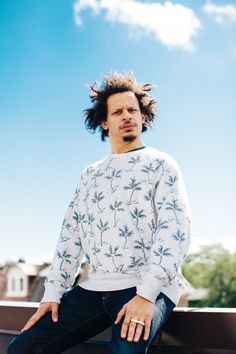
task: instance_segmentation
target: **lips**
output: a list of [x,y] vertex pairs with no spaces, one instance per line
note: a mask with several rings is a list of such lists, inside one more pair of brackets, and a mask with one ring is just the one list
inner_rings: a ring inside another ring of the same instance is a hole
[[134,124],[127,124],[123,125],[121,129],[130,129],[134,127]]

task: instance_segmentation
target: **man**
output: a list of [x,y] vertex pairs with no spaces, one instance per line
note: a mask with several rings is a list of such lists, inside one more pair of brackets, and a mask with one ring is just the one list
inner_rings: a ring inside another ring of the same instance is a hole
[[[138,83],[131,73],[123,74],[114,73],[105,77],[105,82],[99,87],[96,83],[90,87],[93,106],[85,111],[85,120],[87,128],[93,131],[100,129],[102,141],[108,136],[111,144],[112,154],[89,166],[83,171],[74,197],[67,210],[51,269],[45,283],[45,292],[38,309],[24,327],[20,336],[13,340],[8,349],[8,354],[61,353],[68,348],[92,337],[106,328],[112,325],[112,336],[110,346],[110,354],[135,354],[148,353],[151,344],[160,331],[174,307],[177,303],[185,285],[180,268],[189,246],[189,210],[182,176],[177,164],[171,156],[146,145],[141,141],[141,133],[152,125],[156,116],[155,99],[148,94],[153,85]],[[87,278],[71,289],[76,272],[85,256],[90,270]]]

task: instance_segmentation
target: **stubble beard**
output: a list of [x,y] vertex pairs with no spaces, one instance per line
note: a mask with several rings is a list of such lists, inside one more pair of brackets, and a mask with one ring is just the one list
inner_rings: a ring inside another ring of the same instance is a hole
[[123,136],[122,138],[124,142],[133,142],[137,137],[134,135],[125,135],[127,136]]

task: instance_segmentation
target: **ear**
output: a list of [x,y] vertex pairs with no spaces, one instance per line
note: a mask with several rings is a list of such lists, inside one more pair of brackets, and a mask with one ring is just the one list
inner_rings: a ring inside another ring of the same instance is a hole
[[141,113],[142,119],[142,123],[144,124],[146,120],[146,117],[144,113]]
[[101,125],[104,130],[107,130],[108,129],[107,122],[108,121],[103,121],[102,120]]

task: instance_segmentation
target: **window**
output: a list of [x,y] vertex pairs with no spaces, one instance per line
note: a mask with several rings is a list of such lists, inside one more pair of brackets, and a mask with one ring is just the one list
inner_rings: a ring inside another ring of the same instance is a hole
[[11,291],[14,292],[15,292],[16,288],[16,283],[15,278],[12,278],[11,281]]
[[21,293],[24,289],[24,285],[23,278],[21,278],[19,279],[20,283],[20,291]]
[[8,274],[7,277],[7,289],[6,296],[9,297],[23,297],[27,296],[28,289],[28,285],[27,276],[25,275],[20,271],[16,268],[11,268],[13,269],[10,269]]

